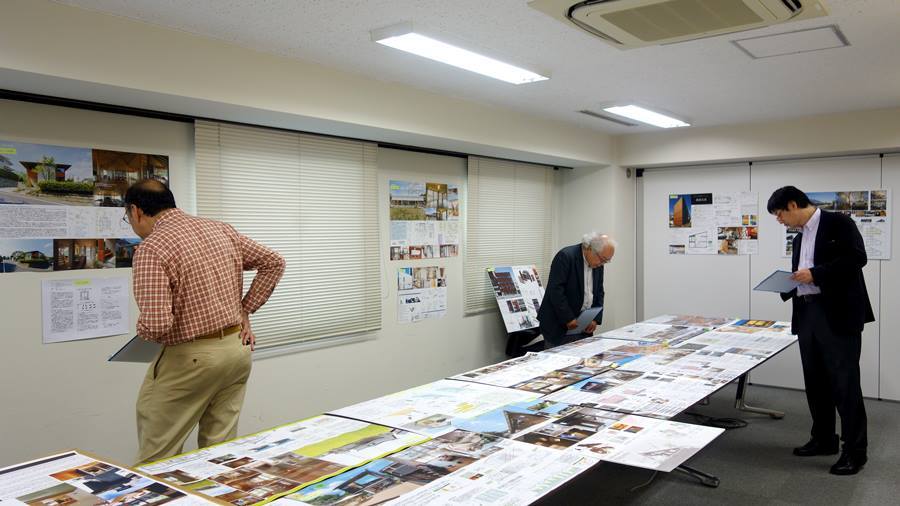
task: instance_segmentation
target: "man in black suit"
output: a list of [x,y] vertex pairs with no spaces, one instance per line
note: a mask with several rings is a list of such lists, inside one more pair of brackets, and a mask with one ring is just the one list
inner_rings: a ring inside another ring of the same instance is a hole
[[792,451],[798,456],[831,455],[838,453],[839,442],[835,430],[835,407],[840,415],[843,446],[839,460],[829,469],[832,474],[845,475],[856,474],[867,461],[866,414],[861,391],[859,362],[861,349],[861,335],[865,323],[875,321],[861,270],[868,261],[862,237],[853,220],[846,215],[819,209],[811,204],[806,194],[793,186],[787,186],[774,191],[766,207],[783,225],[803,229],[793,240],[792,261],[793,280],[802,283],[791,292],[781,294],[783,300],[793,299],[792,332],[798,335],[807,398],[813,422],[810,442]]
[[538,316],[541,331],[547,349],[574,341],[588,335],[592,335],[597,325],[602,323],[602,309],[581,335],[566,335],[567,330],[577,328],[577,318],[582,311],[592,307],[602,307],[604,298],[603,279],[605,263],[610,262],[615,253],[616,243],[609,236],[593,232],[583,236],[582,243],[563,248],[555,256],[552,262],[544,297],[539,309]]

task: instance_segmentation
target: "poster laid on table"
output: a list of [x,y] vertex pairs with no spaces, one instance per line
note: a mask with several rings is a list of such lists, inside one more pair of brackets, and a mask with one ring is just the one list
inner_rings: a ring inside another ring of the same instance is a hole
[[459,189],[457,185],[442,183],[390,180],[390,260],[397,260],[452,257],[458,256],[460,239],[459,218],[460,214],[459,201]]
[[541,302],[544,296],[544,290],[536,266],[532,265],[522,265],[518,266],[500,266],[487,269],[487,273],[508,333],[538,327],[539,323],[537,317]]
[[0,139],[0,263],[0,272],[11,273],[130,267],[135,245],[140,241],[124,219],[124,193],[131,184],[143,179],[156,179],[168,184],[169,176],[168,156],[74,147],[13,142]]
[[370,461],[423,442],[428,438],[410,432],[343,418],[321,415],[145,465],[138,469],[161,480],[176,484],[195,493],[238,506],[246,506],[272,500]]
[[734,192],[732,193],[712,193],[672,194],[668,195],[669,254],[708,255],[749,255],[756,254],[758,250],[758,194],[749,192]]
[[429,319],[442,318],[447,312],[447,290],[445,268],[437,266],[429,266],[427,267],[407,267],[398,269],[398,323],[409,323]]
[[71,451],[0,469],[0,503],[13,505],[44,506],[100,506],[104,505],[143,506],[167,504],[171,506],[185,506],[210,505],[214,503],[195,495],[191,495],[176,489],[159,480],[153,479],[77,451]]
[[[889,260],[891,256],[891,217],[890,190],[884,189],[871,190],[845,191],[806,192],[808,197],[813,205],[820,209],[844,214],[852,218],[861,233],[867,254],[868,260]],[[783,248],[782,257],[791,257],[794,237],[802,230],[793,228],[782,227],[783,238],[782,242]]]

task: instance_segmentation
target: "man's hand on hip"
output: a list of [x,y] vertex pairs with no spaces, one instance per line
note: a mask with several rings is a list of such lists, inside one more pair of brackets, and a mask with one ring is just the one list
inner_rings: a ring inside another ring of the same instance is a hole
[[255,336],[252,332],[248,313],[242,312],[242,326],[240,334],[241,340],[244,345],[249,345],[252,352],[255,350]]

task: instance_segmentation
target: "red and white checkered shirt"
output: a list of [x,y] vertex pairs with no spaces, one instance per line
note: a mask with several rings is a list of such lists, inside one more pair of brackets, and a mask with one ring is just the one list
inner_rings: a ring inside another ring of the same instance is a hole
[[[283,274],[286,264],[282,256],[240,234],[230,225],[217,221],[191,216],[178,209],[162,211],[151,233],[136,249],[133,259],[133,290],[140,313],[137,324],[137,333],[141,338],[167,345],[174,345],[191,341],[196,337],[223,329],[241,322],[241,311],[254,312],[266,302]],[[242,300],[244,270],[256,270],[257,274]]]

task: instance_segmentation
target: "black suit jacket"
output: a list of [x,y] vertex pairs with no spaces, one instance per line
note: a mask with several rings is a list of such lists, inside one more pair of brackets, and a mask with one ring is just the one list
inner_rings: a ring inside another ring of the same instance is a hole
[[[862,269],[867,264],[867,256],[862,237],[854,221],[849,217],[842,214],[822,210],[815,241],[814,256],[814,267],[810,268],[813,278],[813,283],[820,288],[823,302],[825,306],[829,325],[836,334],[858,334],[863,330],[864,324],[875,320],[865,284]],[[781,295],[784,301],[793,298],[792,332],[796,334],[798,329],[797,319],[799,303],[795,289],[788,293]],[[793,239],[792,264],[792,271],[797,271],[799,263],[802,240],[802,232]]]
[[[556,254],[552,262],[544,297],[538,312],[540,329],[545,339],[551,344],[556,344],[566,333],[566,324],[579,316],[584,299],[584,261],[581,244],[577,244],[562,249]],[[592,270],[593,292],[591,307],[602,306],[604,301],[603,278],[604,268],[601,266]],[[594,319],[598,325],[602,322],[603,310]]]

